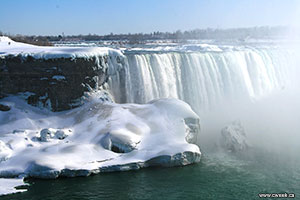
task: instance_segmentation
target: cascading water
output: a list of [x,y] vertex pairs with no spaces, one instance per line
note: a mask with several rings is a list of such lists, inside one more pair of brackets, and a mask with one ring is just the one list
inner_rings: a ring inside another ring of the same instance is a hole
[[109,82],[110,90],[114,97],[116,102],[144,103],[157,98],[171,97],[181,99],[189,103],[197,112],[206,110],[225,101],[234,101],[239,99],[254,100],[265,96],[275,90],[280,90],[285,88],[288,84],[296,63],[296,57],[293,51],[287,49],[271,48],[261,48],[245,47],[238,49],[233,49],[218,51],[162,51],[158,52],[132,51],[125,51],[125,59],[121,68],[115,69],[114,74]]
[[[143,48],[138,50],[128,50],[124,52],[124,59],[121,68],[115,67],[109,82],[109,88],[116,102],[144,103],[156,98],[171,97],[182,99],[191,105],[201,118],[201,131],[197,141],[203,153],[203,158],[193,177],[189,176],[187,180],[195,180],[195,191],[213,191],[209,188],[221,193],[223,199],[241,199],[240,195],[232,198],[233,190],[237,194],[251,192],[247,196],[255,197],[260,193],[271,193],[283,191],[294,194],[300,194],[298,185],[300,172],[299,145],[300,92],[298,87],[299,71],[297,67],[299,60],[299,49],[295,47],[268,45],[264,46],[256,45],[241,46],[237,45],[235,47],[211,50],[201,50],[197,49],[173,51],[168,50],[158,51],[150,51]],[[235,152],[229,151],[221,145],[226,144],[243,150]],[[199,190],[198,183],[205,179],[209,180]],[[224,137],[224,130],[228,130],[229,138]],[[225,191],[229,191],[228,197],[224,197]],[[220,177],[212,181],[220,173]],[[234,121],[234,126],[228,126]],[[204,170],[211,169],[212,173]]]

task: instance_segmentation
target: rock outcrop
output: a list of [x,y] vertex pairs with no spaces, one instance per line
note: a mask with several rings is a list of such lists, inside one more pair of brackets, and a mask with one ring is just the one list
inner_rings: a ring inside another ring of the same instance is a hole
[[0,111],[9,111],[11,109],[10,106],[4,104],[0,104]]
[[23,95],[29,104],[42,107],[47,107],[54,111],[58,111],[70,109],[78,106],[82,104],[82,98],[85,92],[101,88],[112,74],[109,69],[113,68],[118,70],[123,64],[123,54],[118,50],[102,47],[63,47],[43,46],[45,47],[31,45],[14,41],[7,37],[0,37],[0,99],[8,95]]
[[222,129],[221,132],[221,138],[220,143],[221,147],[230,152],[238,152],[247,150],[250,146],[247,140],[246,134],[245,130],[240,121],[235,121],[230,124]]
[[37,59],[31,56],[24,57],[22,56],[6,56],[0,58],[0,96],[4,96],[10,94],[24,93],[29,104],[37,106],[47,107],[54,111],[59,111],[73,108],[81,105],[80,99],[89,88],[95,89],[101,87],[106,81],[108,77],[107,74],[108,56],[85,58],[75,58],[77,59],[67,58]]

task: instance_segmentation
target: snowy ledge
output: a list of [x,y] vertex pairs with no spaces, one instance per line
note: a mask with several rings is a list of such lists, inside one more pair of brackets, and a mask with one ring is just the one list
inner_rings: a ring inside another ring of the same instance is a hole
[[43,47],[15,42],[7,37],[0,37],[0,98],[13,94],[14,95],[25,93],[32,94],[27,97],[28,103],[35,106],[47,107],[53,111],[59,111],[71,109],[80,106],[84,93],[92,90],[96,90],[104,85],[109,79],[114,74],[123,67],[124,57],[120,51],[108,48],[99,47],[95,48],[83,47],[84,48],[72,47],[67,48],[61,47]]
[[163,99],[152,101],[143,105],[106,103],[94,97],[90,99],[88,103],[76,109],[55,113],[30,106],[17,97],[8,97],[0,100],[0,103],[11,107],[10,111],[0,111],[0,177],[28,177],[49,178],[83,176],[103,172],[133,170],[145,167],[156,166],[168,167],[185,165],[199,162],[201,154],[198,146],[187,142],[197,137],[197,133],[190,130],[183,119],[198,119],[197,115],[193,112],[188,104],[176,99]]
[[0,36],[0,57],[11,56],[25,56],[23,57],[31,56],[37,59],[43,59],[66,58],[85,58],[96,57],[106,55],[110,55],[123,56],[122,52],[115,49],[104,47],[58,47],[38,46],[17,42],[16,42],[5,36]]

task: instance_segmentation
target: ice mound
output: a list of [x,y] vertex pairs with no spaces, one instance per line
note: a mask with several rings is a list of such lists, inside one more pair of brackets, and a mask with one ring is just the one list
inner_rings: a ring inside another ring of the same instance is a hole
[[246,150],[250,147],[249,143],[248,143],[245,130],[240,121],[235,121],[230,124],[222,129],[221,132],[221,138],[220,143],[223,148],[230,152],[238,152]]
[[12,152],[12,151],[4,142],[0,140],[0,162],[4,161],[9,158]]
[[0,186],[1,184],[0,191],[0,196],[9,194],[13,193],[22,192],[26,191],[26,189],[16,189],[16,187],[26,185],[28,184],[24,184],[23,179],[6,179],[0,178]]
[[49,140],[56,138],[54,139],[59,139],[61,140],[66,138],[72,131],[70,129],[66,131],[67,130],[57,130],[50,128],[45,128],[47,129],[42,129],[40,132],[40,138],[39,136],[40,141],[46,142],[51,141]]
[[[84,105],[69,111],[57,112],[56,113],[30,106],[17,97],[8,97],[0,100],[0,102],[12,106],[10,111],[0,112],[0,152],[6,152],[5,159],[0,164],[0,177],[23,177],[56,178],[62,176],[70,177],[77,176],[87,176],[94,173],[137,169],[152,166],[167,166],[165,167],[184,165],[199,162],[201,154],[198,146],[187,142],[194,142],[197,134],[195,123],[199,123],[198,117],[192,110],[188,104],[176,99],[165,99],[155,100],[143,105],[135,104],[117,104],[110,102],[104,102],[100,99],[93,97]],[[185,124],[185,120],[191,122]]]

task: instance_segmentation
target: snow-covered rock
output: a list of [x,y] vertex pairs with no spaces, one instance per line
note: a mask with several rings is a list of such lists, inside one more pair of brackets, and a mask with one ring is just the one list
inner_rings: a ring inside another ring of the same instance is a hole
[[7,160],[10,156],[12,154],[12,150],[2,141],[0,139],[0,163],[3,161]]
[[221,132],[221,138],[220,143],[223,148],[230,152],[238,152],[243,151],[249,148],[250,145],[248,143],[245,130],[240,121],[235,121],[230,124],[222,129]]
[[187,118],[183,120],[185,120],[186,128],[186,140],[188,143],[197,144],[198,135],[199,135],[201,129],[200,126],[200,122],[198,118]]
[[60,140],[62,140],[69,136],[70,135],[72,131],[70,130],[65,131],[67,130],[57,130],[55,133],[55,137]]
[[70,135],[72,131],[69,129],[70,130],[58,129],[58,130],[51,128],[45,128],[40,131],[40,138],[39,136],[40,141],[44,142],[48,142],[52,139],[57,139],[62,140],[64,139]]
[[56,75],[52,77],[52,79],[59,80],[65,80],[66,78],[64,77],[66,76]]
[[91,48],[87,47],[56,47],[36,46],[13,41],[6,37],[0,37],[0,99],[7,95],[25,93],[32,94],[25,98],[29,104],[40,107],[46,107],[53,111],[60,111],[74,108],[83,104],[82,98],[85,92],[92,90],[99,90],[109,79],[113,73],[108,71],[111,67],[115,70],[123,64],[124,56],[121,51],[102,47]]
[[40,140],[43,142],[47,142],[52,138],[54,137],[55,130],[54,130],[50,128],[45,128],[47,129],[42,129],[40,132]]
[[9,111],[11,108],[9,106],[2,104],[0,104],[0,113],[2,111],[6,112],[4,111]]
[[1,52],[0,57],[11,56],[24,56],[22,57],[30,56],[36,59],[43,59],[66,58],[87,58],[113,54],[117,55],[121,55],[120,51],[111,48],[103,47],[64,47],[42,46],[37,46],[29,44],[22,43],[20,42],[16,42],[5,36],[0,36],[0,50]]
[[200,161],[201,152],[198,146],[187,142],[187,126],[184,119],[195,119],[194,122],[199,122],[198,116],[192,110],[188,104],[176,99],[165,99],[155,100],[145,104],[120,104],[104,102],[96,96],[87,100],[87,103],[80,107],[68,111],[58,112],[52,112],[36,108],[29,105],[22,99],[15,97],[8,97],[1,100],[13,105],[13,109],[9,112],[0,112],[0,119],[10,119],[5,121],[0,121],[0,139],[12,152],[6,160],[0,163],[0,177],[13,177],[18,176],[48,178],[56,178],[60,176],[86,176],[100,172],[115,171],[121,171],[153,166],[163,166],[167,167],[191,164]]
[[118,153],[127,153],[132,151],[136,148],[137,144],[141,141],[141,137],[132,132],[125,129],[121,129],[117,130],[113,130],[105,135],[101,140],[101,144],[104,148],[112,151]]

